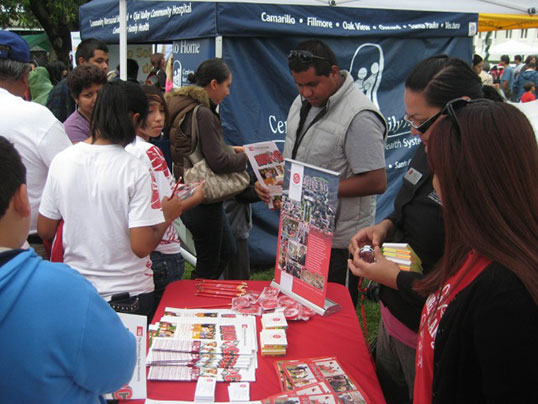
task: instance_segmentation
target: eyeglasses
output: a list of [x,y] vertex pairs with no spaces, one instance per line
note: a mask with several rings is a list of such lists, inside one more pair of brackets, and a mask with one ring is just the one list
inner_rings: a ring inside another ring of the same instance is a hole
[[450,119],[456,131],[459,140],[461,140],[461,127],[458,120],[456,115],[456,111],[467,105],[475,103],[489,104],[493,104],[494,101],[487,99],[482,98],[478,99],[457,98],[448,102],[439,114],[443,115],[447,115]]
[[320,56],[314,55],[311,51],[305,50],[290,50],[289,54],[288,55],[288,61],[290,62],[294,62],[307,63],[305,64],[311,63],[314,59],[318,59],[328,61],[326,58]]
[[406,113],[403,119],[408,123],[409,123],[411,127],[423,134],[428,130],[439,117],[441,115],[441,111],[440,111],[425,121],[418,125],[413,122]]

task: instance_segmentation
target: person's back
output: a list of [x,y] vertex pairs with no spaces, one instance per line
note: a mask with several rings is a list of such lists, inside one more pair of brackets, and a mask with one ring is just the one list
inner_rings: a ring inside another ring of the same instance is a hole
[[116,314],[99,295],[93,286],[75,271],[65,265],[42,260],[31,250],[13,250],[0,253],[0,320],[3,330],[0,334],[0,345],[4,351],[0,367],[0,389],[3,403],[98,403],[99,395],[117,390],[130,380],[136,359],[136,345],[134,336],[127,331]]
[[80,142],[57,156],[52,165],[40,209],[40,214],[53,219],[64,218],[63,236],[64,252],[64,262],[79,271],[96,286],[102,296],[106,298],[118,293],[128,291],[133,295],[148,293],[153,290],[152,276],[147,257],[138,258],[131,249],[128,231],[129,227],[146,225],[145,213],[148,221],[159,222],[151,211],[156,210],[163,221],[158,197],[153,199],[151,204],[143,198],[139,187],[150,186],[149,182],[144,181],[148,174],[142,163],[125,151],[121,145],[96,145]]
[[1,355],[0,368],[0,394],[2,403],[100,403],[100,395],[117,390],[130,380],[136,360],[136,344],[134,336],[128,332],[118,317],[90,283],[72,269],[62,264],[53,264],[38,257],[32,249],[26,250],[21,249],[28,233],[31,212],[25,181],[26,170],[18,153],[11,142],[0,136],[0,170],[2,174],[0,182],[0,292],[0,322],[2,329],[0,336]]
[[29,84],[32,101],[36,102],[42,105],[46,104],[49,94],[53,87],[50,78],[48,71],[45,67],[38,67],[30,73],[29,76]]
[[32,209],[32,220],[30,228],[30,234],[36,233],[37,212],[49,166],[54,156],[60,151],[71,145],[62,125],[47,108],[39,104],[25,101],[22,97],[27,86],[24,79],[28,74],[28,68],[25,63],[29,60],[29,49],[24,40],[15,34],[4,32],[0,40],[0,45],[11,40],[13,49],[20,48],[20,52],[11,59],[0,57],[0,136],[4,136],[13,143],[20,154],[27,171],[27,181],[29,198]]
[[532,82],[536,86],[538,86],[538,73],[535,69],[536,66],[534,64],[530,64],[527,70],[520,73],[514,82],[514,92],[516,97],[516,101],[519,101],[525,92],[526,91],[524,87],[527,82]]

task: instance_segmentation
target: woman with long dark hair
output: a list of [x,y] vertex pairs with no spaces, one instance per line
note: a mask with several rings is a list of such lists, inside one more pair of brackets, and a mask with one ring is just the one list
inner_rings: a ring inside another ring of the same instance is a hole
[[538,176],[538,149],[534,131],[523,113],[511,105],[482,100],[455,99],[444,108],[442,119],[433,127],[429,142],[428,160],[434,175],[433,185],[442,201],[445,226],[445,252],[437,269],[415,284],[415,290],[430,295],[422,313],[417,353],[414,403],[496,402],[525,403],[538,402],[538,392],[536,388],[538,352]]
[[[406,80],[404,98],[406,113],[404,119],[408,122],[411,134],[420,137],[422,143],[418,146],[395,201],[394,212],[376,225],[361,229],[350,241],[349,252],[355,254],[360,246],[367,244],[380,247],[385,241],[409,243],[421,260],[424,276],[432,272],[443,253],[444,239],[444,230],[441,204],[432,185],[432,175],[429,169],[426,154],[431,126],[439,118],[441,110],[448,101],[457,97],[481,98],[482,94],[481,80],[468,64],[461,60],[444,55],[437,55],[420,62],[411,72]],[[426,298],[418,294],[412,288],[413,281],[422,276],[418,273],[400,270],[396,264],[387,260],[387,264],[369,272],[355,267],[350,261],[350,268],[355,274],[380,283],[381,313],[375,361],[377,374],[386,399],[389,404],[406,403],[412,400],[415,371],[414,361],[421,310]]]
[[[198,136],[202,153],[209,167],[218,175],[246,170],[247,158],[242,147],[234,147],[236,153],[228,153],[224,147],[221,121],[216,109],[229,93],[233,75],[223,60],[216,58],[204,61],[198,68],[196,72],[189,75],[189,81],[194,84],[167,93],[166,98],[172,121],[170,132],[171,151],[174,164],[174,175],[179,179],[183,174],[183,160],[191,151],[191,131],[195,106],[200,106],[197,111]],[[223,202],[201,204],[182,215],[181,219],[187,228],[191,231],[195,245],[197,262],[191,277],[198,278],[218,279],[223,272],[237,248],[223,207]]]

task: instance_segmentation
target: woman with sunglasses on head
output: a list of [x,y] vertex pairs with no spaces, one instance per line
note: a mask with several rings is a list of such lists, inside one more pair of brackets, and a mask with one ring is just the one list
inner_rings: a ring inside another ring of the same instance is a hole
[[[404,99],[406,110],[405,120],[410,124],[411,135],[420,136],[422,143],[418,146],[395,201],[395,208],[393,213],[376,225],[361,229],[350,241],[349,252],[354,255],[362,245],[380,246],[386,241],[408,243],[421,259],[424,275],[430,273],[442,255],[444,243],[444,228],[440,201],[433,187],[426,154],[431,125],[438,119],[441,110],[447,102],[457,97],[482,98],[481,81],[471,67],[461,60],[442,55],[437,55],[424,60],[413,69],[406,80]],[[350,262],[350,269],[357,275],[380,283],[381,315],[375,361],[377,374],[386,399],[389,404],[410,402],[413,396],[414,364],[417,335],[421,311],[426,299],[412,290],[412,283],[422,276],[416,272],[400,271],[397,265],[386,265],[367,273],[355,268]]]
[[[417,350],[414,403],[538,403],[538,392],[536,388],[538,352],[538,254],[538,148],[533,129],[523,113],[513,106],[488,100],[468,100],[460,98],[447,103],[441,119],[432,127],[428,150],[428,161],[434,175],[433,185],[442,202],[446,236],[444,254],[435,271],[414,284],[415,290],[429,296],[422,312]],[[353,264],[363,272],[375,271],[385,261],[377,248],[378,263],[367,264],[355,255]]]

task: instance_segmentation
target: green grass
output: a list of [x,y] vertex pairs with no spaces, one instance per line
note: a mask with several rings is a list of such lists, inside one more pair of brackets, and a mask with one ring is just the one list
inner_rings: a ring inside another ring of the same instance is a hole
[[[365,299],[364,302],[366,318],[366,324],[369,338],[368,345],[372,342],[377,335],[380,318],[380,309],[378,303]],[[271,269],[254,271],[251,274],[250,280],[259,280],[272,281],[274,274],[274,268],[269,268]],[[186,262],[186,267],[183,279],[190,279],[193,268],[190,264]],[[357,314],[361,328],[364,332],[362,321],[360,315],[360,301],[356,309]]]

